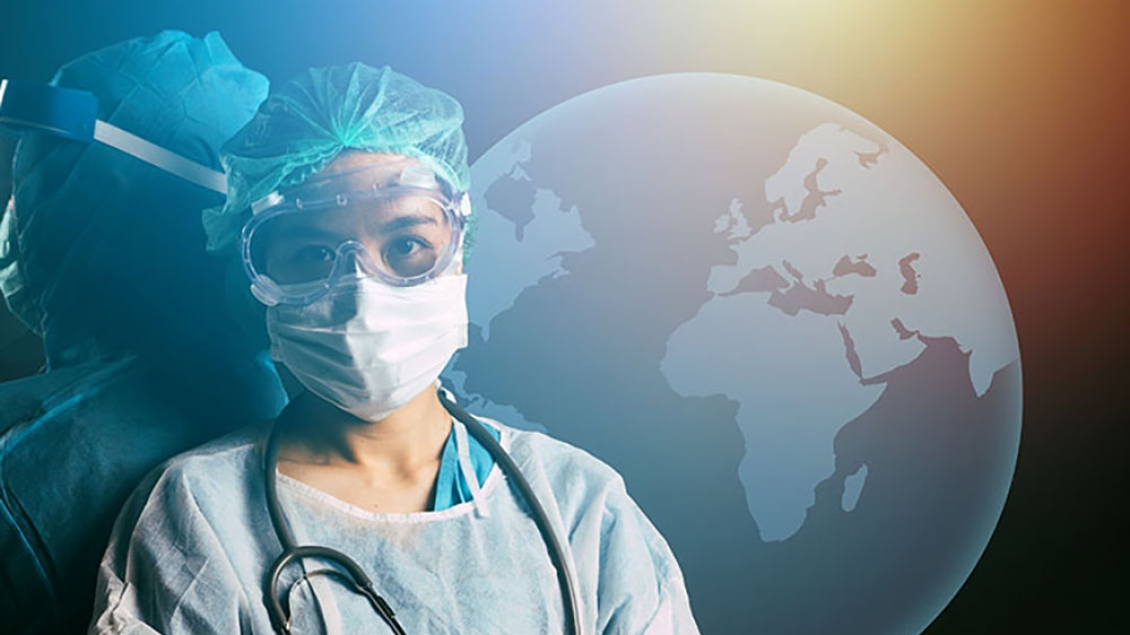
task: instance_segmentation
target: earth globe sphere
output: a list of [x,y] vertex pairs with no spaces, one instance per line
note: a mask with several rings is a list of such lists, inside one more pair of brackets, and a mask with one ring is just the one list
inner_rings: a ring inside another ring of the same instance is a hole
[[914,635],[922,632],[956,594],[983,552],[1004,506],[1015,464],[1021,427],[1021,369],[1015,329],[1005,292],[989,253],[961,206],[931,170],[895,139],[844,107],[800,89],[760,78],[693,72],[630,80],[575,97],[529,120],[474,161],[472,203],[479,217],[469,272],[470,344],[454,358],[443,379],[472,411],[520,428],[539,430],[584,449],[616,468],[630,493],[668,541],[683,571],[695,615],[703,634]]

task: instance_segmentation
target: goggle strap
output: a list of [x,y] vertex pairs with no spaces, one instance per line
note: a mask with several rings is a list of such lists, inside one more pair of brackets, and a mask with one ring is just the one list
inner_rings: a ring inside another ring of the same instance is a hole
[[254,216],[266,210],[281,204],[286,201],[281,193],[276,190],[257,200],[251,203],[252,216]]

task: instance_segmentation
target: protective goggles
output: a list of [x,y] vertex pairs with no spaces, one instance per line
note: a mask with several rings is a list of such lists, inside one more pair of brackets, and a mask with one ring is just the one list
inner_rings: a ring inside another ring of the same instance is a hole
[[308,181],[289,193],[275,192],[252,205],[253,216],[243,228],[241,238],[242,259],[255,297],[268,306],[279,304],[307,304],[325,295],[333,286],[351,279],[371,276],[393,286],[415,286],[451,270],[462,249],[463,230],[470,211],[467,193],[450,194],[429,168],[414,164],[391,178],[377,166],[359,168]]
[[15,133],[34,132],[47,134],[63,139],[84,143],[98,142],[107,145],[185,180],[221,194],[226,193],[226,179],[223,173],[189,159],[97,118],[99,102],[95,95],[87,91],[2,79],[0,83],[0,127]]

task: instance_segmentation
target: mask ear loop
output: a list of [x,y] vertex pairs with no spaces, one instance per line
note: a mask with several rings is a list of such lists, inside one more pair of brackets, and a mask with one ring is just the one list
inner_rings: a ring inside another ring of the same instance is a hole
[[481,493],[481,488],[470,458],[468,433],[463,423],[459,421],[454,421],[454,432],[460,467],[464,478],[471,492],[476,517],[485,518],[489,516],[489,512],[486,508]]

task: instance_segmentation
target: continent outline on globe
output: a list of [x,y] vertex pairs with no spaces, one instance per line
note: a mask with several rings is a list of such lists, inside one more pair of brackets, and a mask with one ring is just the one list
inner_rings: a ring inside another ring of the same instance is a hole
[[[576,97],[519,127],[475,162],[472,177],[487,190],[502,177],[513,181],[495,197],[473,196],[484,230],[470,272],[471,342],[446,375],[480,412],[514,425],[546,430],[595,454],[623,473],[630,491],[670,542],[686,574],[694,608],[704,632],[792,632],[919,633],[952,597],[984,548],[1006,495],[1019,435],[1019,361],[1010,312],[988,253],[960,207],[936,177],[904,147],[853,113],[803,91],[764,80],[713,74],[685,74],[633,80]],[[890,204],[872,219],[884,241],[845,222],[872,188]],[[918,234],[949,236],[949,243],[927,243],[889,229],[892,223],[924,218]],[[740,394],[753,383],[787,409],[774,419],[772,405]],[[749,339],[762,349],[764,366],[743,369]],[[752,505],[748,494],[761,487],[767,498]],[[806,477],[784,478],[785,469],[808,470]],[[765,468],[751,477],[746,463]],[[881,594],[884,610],[870,610]],[[892,191],[892,180],[911,193]]]

